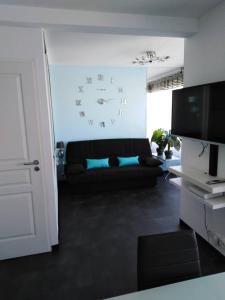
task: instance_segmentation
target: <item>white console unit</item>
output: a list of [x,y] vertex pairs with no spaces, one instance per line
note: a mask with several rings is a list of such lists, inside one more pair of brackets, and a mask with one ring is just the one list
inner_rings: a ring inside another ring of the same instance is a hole
[[208,192],[213,193],[221,192],[225,192],[225,182],[223,183],[216,184],[210,185],[205,182],[216,179],[222,179],[222,178],[210,176],[202,171],[193,168],[178,166],[168,168],[169,172],[181,177],[185,180],[186,180]]
[[169,168],[169,172],[177,175],[181,177],[169,179],[171,183],[180,188],[181,192],[180,211],[180,219],[188,225],[224,255],[225,255],[225,194],[224,196],[225,188],[225,183],[209,185],[206,182],[212,179],[217,179],[197,170],[189,168],[183,168],[179,166]]

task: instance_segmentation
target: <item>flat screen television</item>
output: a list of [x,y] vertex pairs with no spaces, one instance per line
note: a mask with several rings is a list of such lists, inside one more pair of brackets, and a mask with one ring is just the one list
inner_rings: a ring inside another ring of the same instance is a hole
[[225,143],[225,81],[220,82],[202,85],[185,88],[173,91],[172,98],[172,116],[171,133],[177,136],[203,140],[216,143]]

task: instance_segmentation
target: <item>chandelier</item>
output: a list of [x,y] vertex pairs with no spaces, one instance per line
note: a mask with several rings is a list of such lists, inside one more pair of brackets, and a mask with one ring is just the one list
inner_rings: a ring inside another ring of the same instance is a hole
[[139,58],[137,57],[134,59],[132,63],[142,65],[155,63],[160,62],[164,62],[170,58],[170,56],[161,56],[163,57],[157,56],[155,51],[146,51],[145,57],[144,55]]

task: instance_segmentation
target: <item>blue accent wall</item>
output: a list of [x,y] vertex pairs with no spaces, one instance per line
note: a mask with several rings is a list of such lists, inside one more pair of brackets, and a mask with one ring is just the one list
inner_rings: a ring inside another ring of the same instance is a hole
[[101,139],[108,138],[141,138],[146,137],[146,100],[147,96],[146,89],[146,69],[138,67],[84,67],[61,65],[50,65],[50,71],[55,133],[56,141],[61,140],[65,142],[76,140]]

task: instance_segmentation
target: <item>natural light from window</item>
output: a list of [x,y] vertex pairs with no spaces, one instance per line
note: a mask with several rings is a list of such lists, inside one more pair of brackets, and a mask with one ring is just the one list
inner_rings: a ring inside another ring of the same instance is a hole
[[152,134],[155,129],[162,128],[166,130],[170,130],[171,128],[171,124],[172,102],[172,90],[162,90],[164,91],[159,91],[151,93],[148,93],[147,100],[147,136],[150,140],[152,135]]
[[[157,128],[162,128],[168,131],[171,130],[172,105],[172,89],[168,89],[170,90],[163,90],[151,93],[148,93],[147,98],[147,137],[148,137],[150,141],[154,130],[159,129]],[[180,157],[181,153],[181,151],[176,151],[173,147],[172,151],[173,150],[174,155]],[[152,143],[151,146],[153,153],[155,153],[157,145],[154,143]],[[183,87],[179,87],[178,89],[179,89]]]

